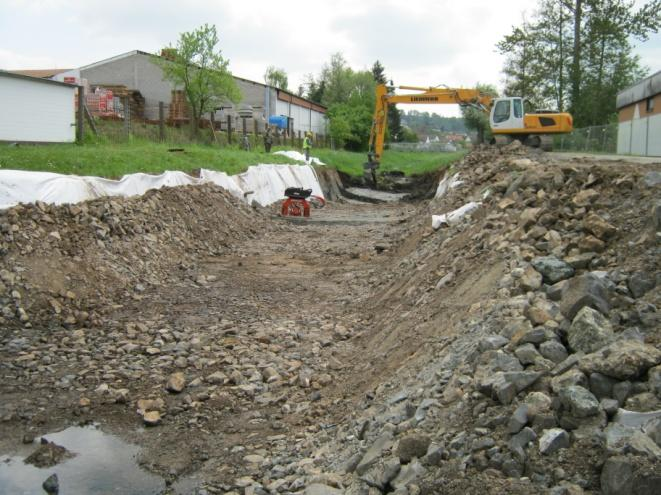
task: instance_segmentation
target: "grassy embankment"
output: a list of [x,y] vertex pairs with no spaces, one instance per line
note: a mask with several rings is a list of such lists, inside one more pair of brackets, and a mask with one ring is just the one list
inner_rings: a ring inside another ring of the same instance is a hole
[[[437,153],[386,150],[383,155],[379,172],[401,171],[408,176],[422,174],[446,167],[461,159],[466,153],[462,151]],[[363,152],[334,151],[329,149],[316,149],[312,155],[318,157],[321,161],[330,165],[342,172],[352,176],[363,176],[363,163],[367,161],[367,154]]]
[[[293,164],[297,163],[283,156],[275,155],[266,156],[261,147],[256,151],[247,152],[233,147],[218,148],[190,144],[178,147],[185,151],[168,151],[173,145],[144,142],[133,142],[128,144],[44,145],[40,146],[24,145],[16,146],[0,145],[0,169],[8,169],[52,172],[65,174],[90,175],[112,178],[118,178],[125,174],[139,172],[157,174],[167,170],[178,170],[190,172],[201,167],[236,174],[246,170],[248,166],[262,163]],[[395,151],[386,151],[380,171],[400,170],[407,175],[421,174],[447,166],[462,157],[464,153],[419,153]],[[312,155],[342,172],[355,176],[363,176],[362,164],[366,161],[366,153],[314,149]],[[284,146],[273,149],[292,149]]]

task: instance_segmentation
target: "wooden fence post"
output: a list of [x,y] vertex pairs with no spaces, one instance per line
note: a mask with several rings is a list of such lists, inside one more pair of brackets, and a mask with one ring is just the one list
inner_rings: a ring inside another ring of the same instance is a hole
[[124,102],[124,126],[125,132],[127,139],[129,138],[130,134],[130,122],[131,118],[130,101],[129,96],[126,96]]
[[78,106],[77,110],[76,131],[76,139],[78,143],[82,143],[84,135],[84,127],[83,120],[84,116],[85,94],[83,86],[78,86]]
[[227,115],[227,132],[228,144],[232,144],[232,119],[231,115]]
[[211,132],[215,143],[218,143],[218,138],[215,131],[215,110],[210,112],[210,120],[209,120]]
[[161,142],[165,141],[165,129],[164,108],[164,102],[160,101],[159,101],[159,141]]

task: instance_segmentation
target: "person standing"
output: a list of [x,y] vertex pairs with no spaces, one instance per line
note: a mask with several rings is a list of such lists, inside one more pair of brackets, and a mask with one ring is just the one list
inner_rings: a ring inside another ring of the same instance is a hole
[[266,153],[270,153],[271,148],[273,140],[273,138],[270,127],[267,127],[264,136],[264,143],[265,151]]
[[310,152],[312,145],[312,135],[310,131],[306,132],[305,137],[303,143],[303,148],[305,156],[306,163],[308,163],[310,159]]

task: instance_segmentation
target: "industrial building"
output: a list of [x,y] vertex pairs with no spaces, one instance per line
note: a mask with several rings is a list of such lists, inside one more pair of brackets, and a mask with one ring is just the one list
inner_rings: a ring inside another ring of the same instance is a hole
[[616,105],[618,112],[618,131],[617,154],[629,154],[647,156],[661,156],[661,70],[653,75],[624,90],[617,95]]
[[[79,69],[80,80],[85,80],[90,87],[101,86],[123,86],[133,91],[139,92],[144,101],[144,119],[158,119],[158,106],[160,101],[169,107],[183,102],[183,95],[178,95],[172,82],[163,79],[162,68],[153,60],[156,56],[139,50],[136,50],[84,66]],[[234,76],[242,95],[242,100],[237,106],[228,101],[216,112],[214,119],[219,125],[223,125],[229,115],[238,122],[240,110],[252,109],[253,117],[258,122],[260,133],[269,117],[279,115],[289,117],[291,128],[294,132],[311,131],[316,134],[326,134],[326,108],[320,105],[285,91],[257,82]]]

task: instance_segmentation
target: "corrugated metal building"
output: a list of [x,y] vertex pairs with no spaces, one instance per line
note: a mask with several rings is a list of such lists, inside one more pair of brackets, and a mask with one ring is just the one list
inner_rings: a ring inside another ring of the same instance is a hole
[[649,156],[661,156],[661,71],[660,71],[619,93],[616,102],[619,115],[617,153],[622,154],[629,154]]
[[11,142],[27,142],[44,143],[75,142],[75,108],[76,86],[51,80],[0,71],[0,141]]
[[[162,70],[153,60],[154,55],[136,50],[113,57],[80,68],[80,77],[86,80],[90,86],[103,85],[113,86],[122,85],[130,89],[139,91],[145,99],[145,119],[158,119],[158,104],[162,101],[167,105],[171,104],[174,85],[170,81],[164,80]],[[256,82],[234,76],[243,98],[240,104],[234,106],[229,102],[214,115],[217,122],[224,122],[228,114],[238,120],[238,109],[248,104],[253,107],[254,117],[260,125],[260,131],[271,115],[283,115],[293,119],[293,131],[311,131],[317,134],[325,134],[326,126],[326,108],[322,106],[284,91]]]

